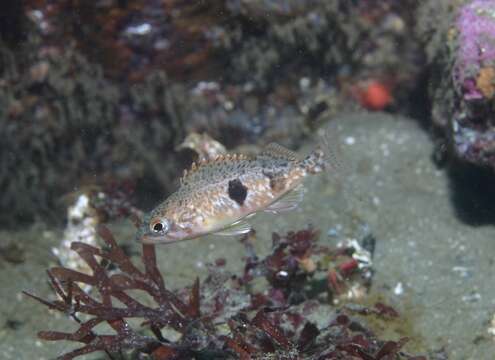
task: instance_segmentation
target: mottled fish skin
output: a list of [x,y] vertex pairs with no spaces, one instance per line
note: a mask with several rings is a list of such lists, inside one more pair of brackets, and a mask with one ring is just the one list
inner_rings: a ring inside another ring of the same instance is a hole
[[137,236],[143,243],[167,243],[196,238],[206,234],[217,232],[224,235],[240,234],[249,231],[249,226],[243,220],[252,214],[262,211],[273,211],[293,208],[296,204],[281,204],[282,200],[289,198],[288,194],[295,189],[301,189],[301,183],[307,175],[321,172],[326,166],[323,152],[317,149],[303,160],[299,160],[293,152],[276,144],[269,144],[262,153],[251,157],[235,154],[222,155],[213,160],[193,164],[190,170],[183,175],[179,189],[145,217]]

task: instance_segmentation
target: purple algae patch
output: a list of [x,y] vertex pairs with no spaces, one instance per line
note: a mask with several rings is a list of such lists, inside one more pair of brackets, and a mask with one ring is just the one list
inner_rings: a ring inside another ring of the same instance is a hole
[[483,98],[483,94],[477,88],[474,80],[478,73],[481,67],[490,65],[495,63],[495,1],[491,0],[476,0],[464,6],[460,9],[457,21],[458,41],[458,52],[454,74],[454,82],[462,92],[465,100],[479,99]]

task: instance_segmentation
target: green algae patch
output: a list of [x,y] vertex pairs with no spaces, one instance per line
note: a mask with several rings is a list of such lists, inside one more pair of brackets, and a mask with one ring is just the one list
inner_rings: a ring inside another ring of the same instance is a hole
[[341,309],[351,310],[352,315],[362,320],[371,331],[376,334],[380,334],[380,338],[397,341],[404,338],[408,339],[403,348],[405,352],[417,354],[420,353],[426,354],[429,350],[421,333],[417,331],[414,319],[419,315],[417,307],[405,305],[402,298],[400,303],[396,300],[393,301],[400,310],[397,310],[390,305],[393,302],[383,294],[374,291],[357,301],[353,300],[342,305]]

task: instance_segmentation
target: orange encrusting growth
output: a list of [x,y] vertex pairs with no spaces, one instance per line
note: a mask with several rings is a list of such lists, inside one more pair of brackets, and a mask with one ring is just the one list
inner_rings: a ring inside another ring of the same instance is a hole
[[393,100],[390,89],[387,85],[377,80],[371,80],[364,85],[358,86],[357,94],[358,100],[362,106],[369,110],[377,111],[385,109],[389,105],[391,104]]

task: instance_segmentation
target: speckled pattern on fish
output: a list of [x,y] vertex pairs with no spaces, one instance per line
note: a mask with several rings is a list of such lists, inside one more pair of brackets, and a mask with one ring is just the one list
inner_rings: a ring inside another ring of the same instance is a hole
[[303,160],[299,160],[295,153],[277,144],[269,144],[261,154],[254,156],[238,154],[221,155],[213,160],[205,161],[193,165],[182,177],[179,189],[145,217],[138,234],[140,240],[147,243],[166,243],[195,238],[210,233],[216,233],[220,235],[236,235],[249,232],[251,228],[245,220],[257,212],[264,211],[277,213],[294,209],[302,199],[303,190],[302,181],[307,175],[321,172],[327,165],[323,151],[317,149]]

